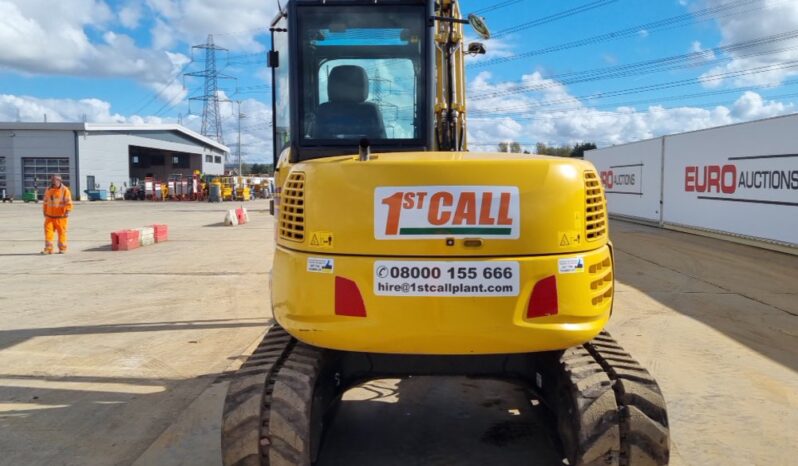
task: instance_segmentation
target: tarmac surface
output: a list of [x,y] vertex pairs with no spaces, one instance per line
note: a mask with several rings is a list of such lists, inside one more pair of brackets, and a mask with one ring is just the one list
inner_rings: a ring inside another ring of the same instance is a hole
[[[233,204],[120,202],[76,204],[70,227],[70,253],[42,257],[41,205],[0,203],[0,465],[219,465],[219,430],[226,371],[233,370],[259,340],[270,319],[268,276],[272,261],[273,229],[266,201],[247,203],[252,223],[237,227],[223,227],[224,210]],[[672,465],[788,465],[798,453],[798,257],[692,235],[614,221],[610,232],[616,247],[617,281],[615,312],[608,329],[658,380],[668,403],[672,440]],[[505,382],[481,379],[416,377],[373,381],[346,393],[326,439],[319,465],[562,465],[558,447],[541,406],[532,405],[524,389]],[[169,224],[169,241],[130,252],[110,252],[109,232],[155,223]]]

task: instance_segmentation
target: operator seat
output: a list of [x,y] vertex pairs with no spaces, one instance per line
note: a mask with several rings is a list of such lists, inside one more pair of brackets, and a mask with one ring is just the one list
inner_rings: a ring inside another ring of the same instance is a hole
[[339,65],[331,70],[328,80],[328,95],[329,101],[320,105],[317,110],[313,127],[312,137],[318,139],[334,139],[360,137],[375,139],[386,139],[386,134],[383,119],[379,106],[374,103],[366,101],[369,94],[369,81],[367,73],[362,67],[353,65]]

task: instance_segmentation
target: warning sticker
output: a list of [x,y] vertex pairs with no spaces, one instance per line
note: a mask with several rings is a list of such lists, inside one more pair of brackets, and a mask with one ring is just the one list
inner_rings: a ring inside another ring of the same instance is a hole
[[307,272],[321,273],[332,274],[334,271],[334,259],[309,257],[307,260]]
[[313,247],[325,249],[333,248],[334,241],[334,237],[331,232],[321,231],[311,233],[310,246]]
[[581,244],[582,240],[582,234],[577,231],[559,231],[557,237],[558,245],[561,247],[566,247],[577,246]]
[[585,269],[583,257],[578,257],[574,258],[564,258],[558,260],[558,269],[560,274],[575,273],[579,273],[584,272]]

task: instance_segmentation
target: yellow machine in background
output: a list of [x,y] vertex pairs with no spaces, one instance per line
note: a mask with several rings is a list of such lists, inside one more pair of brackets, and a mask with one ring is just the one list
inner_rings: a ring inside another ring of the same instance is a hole
[[235,192],[234,187],[235,186],[234,182],[233,177],[227,176],[216,178],[220,181],[221,187],[221,191],[222,201],[233,201]]
[[240,201],[247,201],[251,200],[251,191],[249,186],[240,186],[236,188],[236,193],[235,200]]
[[235,178],[235,201],[247,201],[251,200],[251,190],[248,177],[238,176],[240,177]]
[[[290,0],[271,26],[273,48],[268,57],[273,76],[276,246],[271,282],[273,314],[277,323],[230,386],[226,400],[222,440],[225,464],[313,464],[318,454],[330,410],[346,389],[374,377],[420,375],[470,375],[522,381],[552,410],[564,457],[572,465],[654,466],[668,463],[669,433],[664,401],[655,380],[603,330],[613,310],[614,266],[604,195],[595,168],[588,162],[554,157],[467,152],[464,55],[485,52],[483,43],[464,44],[463,25],[469,23],[483,40],[490,36],[481,17],[461,18],[457,1],[414,0],[343,3],[314,0]],[[384,79],[390,79],[392,92],[384,92]]]

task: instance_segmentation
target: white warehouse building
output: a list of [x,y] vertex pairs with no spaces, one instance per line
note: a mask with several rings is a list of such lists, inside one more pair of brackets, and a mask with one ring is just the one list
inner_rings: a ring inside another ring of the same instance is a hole
[[75,198],[85,197],[84,190],[98,188],[108,190],[112,182],[121,193],[123,185],[131,186],[131,182],[149,177],[166,180],[173,175],[189,176],[196,170],[212,175],[221,175],[224,171],[224,164],[230,152],[227,147],[182,126],[173,124],[135,125],[77,123],[0,123],[0,195],[4,189],[7,195],[18,198],[26,191],[37,189],[41,195],[46,188],[52,175],[60,175],[72,191]]
[[597,167],[604,186],[610,215],[652,223],[666,228],[681,229],[746,241],[751,240],[763,246],[798,254],[798,113],[772,118],[665,136],[586,152],[584,157]]

